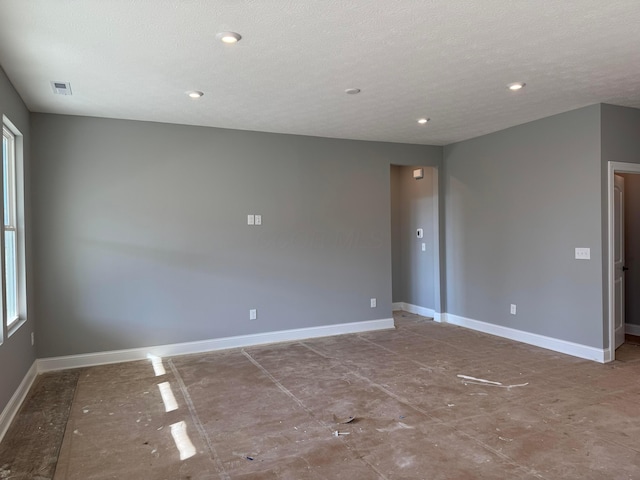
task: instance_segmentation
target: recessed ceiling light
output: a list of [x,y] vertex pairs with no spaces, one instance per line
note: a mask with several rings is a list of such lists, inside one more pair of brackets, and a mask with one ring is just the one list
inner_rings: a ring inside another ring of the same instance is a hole
[[221,32],[216,35],[216,37],[224,43],[229,44],[233,44],[238,42],[242,38],[241,35],[235,32]]
[[205,94],[203,92],[199,91],[187,91],[186,94],[191,98],[192,98],[196,99],[201,97]]
[[431,120],[428,118],[421,118],[416,121],[420,124],[425,124],[429,122]]
[[361,92],[361,90],[357,88],[349,88],[345,90],[345,92],[346,94],[353,95],[357,94]]
[[516,91],[520,90],[525,87],[526,84],[523,82],[515,82],[507,85],[508,88],[512,91]]

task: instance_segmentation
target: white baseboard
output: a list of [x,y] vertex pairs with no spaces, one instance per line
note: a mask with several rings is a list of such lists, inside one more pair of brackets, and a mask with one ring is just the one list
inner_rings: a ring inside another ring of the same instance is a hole
[[162,357],[206,352],[266,344],[353,333],[357,333],[395,328],[393,318],[375,320],[305,328],[230,337],[175,344],[120,350],[38,359],[38,372],[43,372],[107,364],[146,359],[150,355]]
[[625,325],[625,333],[631,335],[640,336],[640,325],[639,325],[627,323]]
[[604,363],[611,360],[611,353],[606,349],[601,349],[528,332],[498,325],[492,324],[447,313],[443,315],[443,322],[506,338],[528,344],[577,357]]
[[15,416],[18,412],[38,373],[37,366],[37,361],[36,360],[28,371],[17,389],[2,412],[0,414],[0,441],[2,440]]
[[393,310],[400,310],[419,315],[431,318],[438,322],[442,321],[441,320],[441,314],[431,309],[415,305],[404,302],[397,302],[392,304]]

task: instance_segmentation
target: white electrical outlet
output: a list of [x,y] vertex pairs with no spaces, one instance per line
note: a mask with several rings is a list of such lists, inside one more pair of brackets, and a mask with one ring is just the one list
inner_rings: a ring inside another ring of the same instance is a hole
[[250,309],[249,314],[249,319],[252,320],[256,320],[257,318],[257,309]]
[[377,306],[377,299],[375,298],[371,298],[370,301],[370,307],[372,308],[376,308]]
[[515,315],[516,315],[516,308],[517,308],[515,304],[511,304],[510,307],[510,314]]
[[256,214],[255,217],[255,225],[260,226],[258,225],[262,225],[262,216],[258,214]]
[[588,260],[590,259],[590,248],[575,248],[575,259],[579,259]]

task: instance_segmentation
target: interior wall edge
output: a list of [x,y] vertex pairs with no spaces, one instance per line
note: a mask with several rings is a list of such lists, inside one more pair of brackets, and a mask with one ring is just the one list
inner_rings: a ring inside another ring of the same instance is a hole
[[38,373],[44,372],[148,359],[151,356],[161,357],[202,353],[282,342],[297,341],[314,338],[391,329],[395,328],[393,317],[374,320],[279,331],[229,337],[199,341],[120,350],[63,356],[38,359]]
[[584,359],[604,363],[608,362],[611,358],[611,354],[609,349],[599,348],[550,337],[477,320],[446,313],[447,314],[443,314],[443,323],[447,323],[494,335],[527,344]]
[[13,420],[23,403],[38,374],[38,361],[35,360],[9,401],[0,414],[0,440],[1,442]]
[[412,304],[405,302],[398,302],[393,304],[394,310],[400,310],[419,315],[426,317],[433,320],[437,322],[441,322],[441,314],[433,309]]

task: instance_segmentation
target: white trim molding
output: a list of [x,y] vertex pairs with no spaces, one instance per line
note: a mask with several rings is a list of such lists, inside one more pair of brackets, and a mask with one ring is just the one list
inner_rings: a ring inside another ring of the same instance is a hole
[[36,360],[32,365],[4,409],[0,414],[0,441],[2,440],[15,416],[18,412],[36,378],[38,373]]
[[607,189],[607,223],[608,227],[607,244],[607,285],[608,317],[605,321],[608,328],[608,341],[609,361],[615,360],[615,299],[614,250],[614,177],[616,173],[640,173],[640,164],[609,161],[608,166]]
[[601,349],[541,335],[468,318],[447,313],[442,316],[444,316],[443,323],[447,323],[459,326],[513,340],[569,355],[602,363],[610,361],[610,349]]
[[631,335],[640,336],[640,325],[639,325],[627,323],[625,325],[625,333]]
[[441,322],[441,315],[440,313],[428,308],[415,305],[403,302],[397,302],[392,304],[393,310],[400,310],[419,315],[430,318],[437,322]]
[[200,353],[280,342],[294,341],[329,336],[389,329],[395,328],[393,318],[382,319],[305,328],[261,333],[182,343],[157,346],[56,357],[38,359],[38,372],[43,372],[131,361],[146,359],[151,355],[161,357]]

